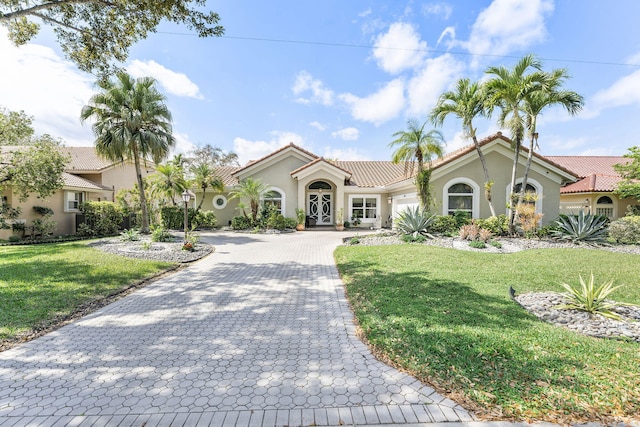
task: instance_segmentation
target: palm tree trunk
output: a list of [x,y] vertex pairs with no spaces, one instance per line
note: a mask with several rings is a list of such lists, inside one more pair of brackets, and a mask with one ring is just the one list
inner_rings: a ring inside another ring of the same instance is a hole
[[517,141],[516,140],[514,150],[514,156],[510,188],[508,204],[509,208],[508,223],[508,229],[510,234],[515,234],[515,214],[516,208],[513,204],[513,196],[515,192],[516,180],[517,169],[520,151],[521,142]]
[[201,187],[203,191],[203,194],[201,199],[196,209],[196,213],[200,211],[201,208],[205,198],[206,191],[207,185],[202,185]]
[[489,205],[491,216],[495,217],[496,215],[494,207],[492,201],[490,185],[490,180],[485,158],[478,142],[475,134],[473,134],[473,141],[481,163],[483,170],[484,177],[485,181],[485,197]]
[[141,171],[139,154],[137,145],[134,143],[132,148],[133,148],[134,163],[136,172],[136,176],[139,188],[140,196],[140,200],[142,213],[141,224],[141,234],[149,234],[149,223],[148,210],[146,198],[144,188],[144,184]]
[[523,202],[526,191],[527,182],[528,180],[528,176],[530,169],[532,161],[534,148],[535,144],[535,140],[538,135],[534,132],[531,137],[528,155],[527,158],[527,162],[525,166],[521,187],[521,191],[519,192],[518,203],[519,205]]

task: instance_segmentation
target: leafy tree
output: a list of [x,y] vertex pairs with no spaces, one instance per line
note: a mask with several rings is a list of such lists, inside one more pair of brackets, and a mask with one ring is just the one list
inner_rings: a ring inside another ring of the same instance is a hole
[[40,23],[53,27],[63,52],[84,71],[104,73],[110,69],[110,63],[114,60],[122,62],[127,59],[130,47],[140,39],[145,39],[150,32],[155,32],[161,21],[166,20],[180,24],[185,24],[190,30],[195,30],[200,37],[221,36],[224,32],[224,28],[218,25],[219,15],[213,12],[203,12],[198,9],[206,4],[206,0],[157,0],[151,1],[127,0],[0,0],[0,24],[8,28],[11,41],[17,46],[24,45],[36,36],[40,29]]
[[[422,207],[427,211],[430,203],[430,196],[429,181],[431,164],[433,156],[441,157],[443,154],[444,139],[440,131],[435,130],[425,131],[426,122],[421,125],[416,120],[408,120],[408,130],[404,131],[399,131],[393,134],[396,139],[389,143],[389,147],[399,146],[392,154],[392,162],[397,164],[404,162],[407,167],[410,167],[412,174],[414,165],[417,161],[417,167],[416,184]],[[428,167],[423,166],[426,162]]]
[[4,108],[0,108],[0,145],[22,145],[29,144],[34,133],[34,130],[32,126],[33,118],[25,114],[24,111],[10,111]]
[[220,192],[224,190],[224,184],[220,178],[216,174],[215,168],[214,168],[207,163],[201,163],[191,167],[190,171],[193,177],[193,184],[202,190],[203,193],[195,212],[199,212],[205,199],[206,190],[211,187],[212,189]]
[[485,197],[488,203],[492,217],[496,216],[495,210],[492,201],[491,190],[492,184],[484,155],[477,139],[476,129],[473,125],[473,120],[479,116],[485,116],[484,95],[482,85],[465,78],[458,80],[454,90],[445,92],[440,96],[436,105],[430,113],[430,121],[436,125],[441,126],[447,116],[452,115],[456,117],[462,121],[462,126],[465,137],[471,138],[473,142],[481,163],[484,175]]
[[[60,151],[60,142],[45,134],[31,141],[29,147],[17,147],[11,150],[0,152],[0,194],[9,188],[21,201],[25,201],[32,193],[43,198],[49,196],[64,186],[62,175],[68,162],[69,158]],[[20,212],[19,208],[14,208],[3,200],[0,204],[0,228],[7,228],[6,219],[15,218]]]
[[208,144],[192,151],[187,157],[186,161],[192,166],[197,166],[203,164],[207,164],[212,167],[229,166],[239,166],[237,153],[231,152],[226,152],[220,148]]
[[171,162],[157,166],[155,172],[148,177],[151,192],[154,196],[158,196],[163,199],[171,199],[172,205],[176,206],[177,204],[175,198],[176,194],[180,195],[188,186],[187,181],[185,180],[183,168]]
[[252,219],[254,225],[257,221],[257,217],[261,200],[268,191],[269,190],[269,186],[258,179],[248,178],[239,183],[238,188],[230,192],[230,199],[241,198],[249,199]]
[[524,172],[520,193],[518,199],[518,206],[522,203],[524,198],[534,150],[538,145],[538,140],[537,119],[544,109],[557,105],[561,106],[572,116],[576,114],[581,110],[584,103],[584,98],[580,95],[573,91],[560,89],[564,82],[569,77],[568,72],[564,69],[556,69],[546,75],[545,83],[540,86],[539,90],[532,91],[526,94],[524,100],[523,110],[526,115],[526,127],[530,142],[529,144],[527,161]]
[[95,143],[98,154],[112,161],[121,161],[130,160],[134,162],[142,210],[141,233],[149,233],[149,222],[148,209],[141,169],[141,162],[146,162],[149,158],[158,164],[168,155],[170,148],[176,143],[172,133],[171,114],[164,102],[166,98],[155,88],[155,80],[149,77],[136,79],[124,72],[118,72],[114,80],[99,80],[98,85],[102,91],[92,96],[88,104],[82,108],[81,117],[82,121],[93,119],[92,129],[96,138]]
[[526,128],[525,100],[533,92],[541,89],[542,85],[546,83],[547,74],[542,71],[540,62],[534,55],[527,55],[519,60],[511,69],[501,66],[489,67],[485,73],[494,76],[485,83],[487,95],[485,99],[485,106],[490,115],[495,109],[499,109],[498,123],[501,127],[509,130],[513,144],[514,154],[510,188],[509,213],[508,222],[509,232],[513,234],[515,230],[515,211],[516,177],[519,158]]
[[628,149],[628,153],[624,154],[624,157],[630,159],[627,163],[623,163],[615,165],[614,166],[615,171],[619,173],[624,180],[619,182],[614,193],[623,198],[630,197],[640,201],[640,146],[634,146]]

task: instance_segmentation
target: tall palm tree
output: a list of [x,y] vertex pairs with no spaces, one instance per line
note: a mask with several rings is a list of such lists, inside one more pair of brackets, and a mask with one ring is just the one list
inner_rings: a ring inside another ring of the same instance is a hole
[[158,165],[155,172],[149,176],[150,188],[153,194],[171,200],[173,206],[177,206],[175,198],[176,195],[180,195],[188,186],[184,176],[184,170],[174,162],[169,162],[169,163]]
[[444,92],[439,98],[436,105],[432,110],[430,114],[429,119],[435,126],[441,126],[447,116],[453,115],[462,121],[463,134],[467,138],[471,138],[473,142],[482,166],[484,177],[485,197],[488,203],[490,210],[492,216],[496,216],[495,210],[492,202],[491,191],[492,184],[484,155],[477,139],[476,129],[473,125],[473,120],[477,117],[486,115],[484,103],[484,94],[482,85],[477,82],[471,82],[468,78],[458,79],[455,90]]
[[[410,168],[412,174],[414,163],[417,163],[416,185],[420,199],[421,205],[427,211],[430,203],[429,182],[430,171],[433,157],[442,157],[444,151],[443,147],[445,143],[442,133],[437,130],[431,130],[425,133],[426,122],[420,125],[416,120],[411,119],[407,122],[408,130],[404,131],[399,131],[393,134],[394,139],[389,145],[389,147],[399,146],[392,154],[392,163],[405,163],[405,167]],[[424,167],[426,161],[427,168]]]
[[220,178],[216,176],[216,170],[207,163],[201,163],[195,165],[190,168],[190,171],[193,177],[193,184],[203,191],[202,197],[196,209],[196,212],[200,210],[204,201],[207,188],[211,187],[213,190],[222,191],[224,190],[224,184]]
[[557,105],[562,107],[572,116],[581,111],[584,104],[584,98],[576,92],[567,90],[562,90],[561,87],[569,75],[566,69],[556,69],[547,74],[547,80],[540,90],[531,92],[525,96],[524,109],[526,116],[526,125],[529,142],[528,155],[518,200],[518,204],[522,203],[525,193],[534,150],[538,144],[537,118],[545,108]]
[[510,234],[514,232],[515,209],[513,205],[515,201],[517,168],[526,126],[525,122],[526,114],[524,110],[525,98],[533,92],[540,90],[546,82],[546,74],[542,70],[541,62],[534,55],[527,55],[519,60],[511,70],[503,66],[489,67],[485,73],[495,76],[485,83],[486,93],[485,106],[490,115],[497,107],[500,111],[497,124],[509,130],[513,144],[514,154],[510,188],[509,213],[508,225]]
[[261,199],[262,199],[269,189],[268,185],[264,183],[259,179],[247,178],[239,183],[238,188],[230,192],[230,199],[241,198],[249,199],[253,224],[257,221],[257,217]]
[[97,152],[102,156],[113,161],[133,160],[135,167],[142,210],[141,232],[149,233],[149,223],[148,210],[141,170],[141,163],[151,159],[157,164],[167,157],[170,149],[176,142],[172,134],[171,114],[164,102],[166,98],[155,88],[155,80],[149,77],[134,79],[124,71],[117,73],[114,80],[99,80],[98,85],[101,91],[91,97],[88,104],[82,108],[81,117],[82,121],[93,119],[92,129],[96,138],[95,143]]

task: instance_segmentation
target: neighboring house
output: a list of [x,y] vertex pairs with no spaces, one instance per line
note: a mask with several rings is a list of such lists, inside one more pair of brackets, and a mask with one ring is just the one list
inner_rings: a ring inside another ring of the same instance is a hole
[[550,160],[572,171],[578,176],[579,180],[560,188],[560,212],[568,214],[578,212],[582,210],[609,217],[611,219],[617,219],[624,216],[629,205],[637,205],[639,201],[629,198],[622,199],[613,193],[622,178],[614,169],[614,165],[627,163],[630,159],[620,156],[545,156]]
[[[391,226],[392,218],[408,207],[419,205],[412,171],[403,164],[394,164],[389,161],[329,161],[293,144],[290,144],[258,160],[252,161],[240,168],[224,167],[217,170],[227,189],[222,194],[207,193],[202,208],[215,211],[220,225],[227,225],[235,215],[239,215],[238,200],[229,200],[229,191],[241,181],[250,177],[259,179],[271,188],[267,198],[286,216],[295,218],[295,208],[301,208],[320,225],[335,225],[337,213],[342,209],[345,221],[351,221],[354,216],[360,216],[363,227]],[[467,211],[475,218],[491,216],[484,194],[484,181],[481,165],[474,145],[469,145],[434,162],[431,181],[437,213],[445,215],[458,210]],[[574,173],[542,156],[534,153],[527,189],[538,194],[535,210],[544,214],[543,224],[556,219],[559,213],[560,189],[564,184],[577,180]],[[513,153],[510,140],[499,132],[480,141],[494,185],[492,190],[494,206],[498,214],[505,213],[509,190]],[[522,176],[527,154],[523,151],[517,176]],[[192,188],[197,198],[202,196],[202,192]]]
[[[18,196],[7,190],[2,194],[6,201],[13,207],[20,207],[22,212],[17,221],[26,223],[27,227],[35,219],[40,217],[33,209],[34,205],[48,207],[55,213],[51,219],[57,223],[57,229],[54,235],[63,235],[74,234],[76,230],[76,215],[79,211],[79,204],[86,201],[114,201],[115,194],[121,189],[133,188],[136,182],[135,173],[135,166],[131,163],[114,162],[103,159],[97,155],[94,147],[61,147],[63,151],[69,154],[70,161],[63,175],[64,187],[51,196],[43,199],[32,196],[25,202],[20,202]],[[13,231],[0,229],[0,239],[7,239]],[[143,177],[155,170],[150,162],[147,167],[143,167]],[[0,147],[5,152],[15,149],[11,147]]]

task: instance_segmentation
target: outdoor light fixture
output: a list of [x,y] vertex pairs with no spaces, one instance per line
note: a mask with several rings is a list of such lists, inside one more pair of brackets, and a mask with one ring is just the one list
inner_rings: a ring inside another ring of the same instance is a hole
[[182,199],[184,202],[184,240],[185,244],[187,242],[188,226],[188,203],[191,199],[191,195],[189,191],[185,190],[182,194]]

